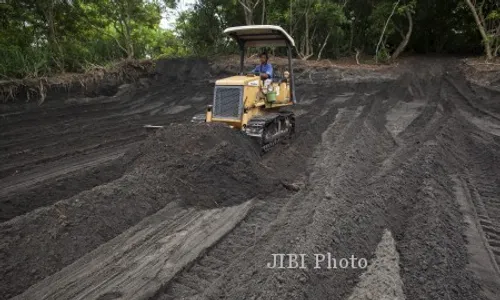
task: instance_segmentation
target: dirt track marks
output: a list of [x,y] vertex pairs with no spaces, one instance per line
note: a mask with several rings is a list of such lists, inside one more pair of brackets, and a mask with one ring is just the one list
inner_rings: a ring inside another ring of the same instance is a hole
[[[466,268],[466,256],[465,241],[461,233],[461,216],[451,190],[453,186],[446,177],[457,169],[452,165],[453,147],[449,140],[456,134],[457,125],[452,113],[454,98],[446,97],[449,88],[438,80],[421,87],[417,81],[415,89],[429,93],[426,104],[416,117],[412,114],[411,121],[405,121],[405,128],[395,138],[386,128],[386,115],[400,100],[409,101],[404,83],[397,82],[381,91],[362,97],[358,94],[340,105],[336,119],[322,135],[322,144],[316,148],[310,174],[305,188],[292,197],[279,213],[270,230],[240,255],[227,256],[222,252],[210,256],[210,269],[219,264],[223,266],[213,280],[206,281],[198,277],[208,271],[203,268],[191,268],[181,273],[182,283],[176,283],[176,290],[163,295],[164,299],[172,299],[176,296],[189,295],[196,299],[216,298],[239,299],[254,297],[264,299],[338,299],[350,296],[361,270],[268,270],[264,265],[270,258],[272,253],[319,253],[330,251],[339,257],[357,256],[370,258],[385,227],[389,227],[394,233],[401,259],[401,274],[407,299],[477,299],[478,286]],[[322,114],[310,111],[302,116],[316,118]],[[319,96],[314,102],[317,106],[323,100]],[[244,236],[249,239],[253,232],[249,230]],[[225,257],[231,260],[220,264]],[[271,207],[274,201],[267,201]]]
[[[218,292],[220,288],[224,289],[225,279],[224,275],[239,261],[246,259],[257,246],[259,241],[272,232],[277,218],[282,214],[290,199],[285,197],[269,198],[259,202],[245,220],[215,246],[208,250],[206,254],[191,266],[182,272],[157,295],[154,299],[182,299],[183,297],[204,298]],[[311,158],[307,151],[311,151],[321,137],[321,134],[329,123],[334,119],[336,109],[325,110],[329,98],[321,98],[316,101],[317,106],[305,108],[309,104],[299,105],[298,109],[304,111],[303,120],[298,126],[296,139],[289,144],[283,145],[265,156],[263,163],[267,164],[269,169],[280,168],[287,170],[284,166],[290,164],[290,157],[294,156],[295,166],[291,165],[287,180],[301,180],[294,177],[304,170],[305,158]],[[354,119],[345,118],[342,122],[349,122]],[[350,110],[353,117],[357,111]],[[252,267],[257,272],[258,265]],[[311,93],[312,98],[316,97]],[[296,167],[300,171],[295,171]]]
[[397,251],[395,242],[390,231],[385,230],[381,240],[375,251],[375,258],[370,264],[366,272],[361,275],[359,282],[348,300],[390,299],[395,300],[404,300],[405,298],[403,291],[403,283],[400,276],[399,255]]
[[252,205],[252,200],[240,205],[224,208],[208,210],[199,210],[192,208],[181,208],[178,204],[168,205],[157,213],[145,219],[116,238],[93,251],[66,268],[42,281],[14,299],[32,300],[47,299],[104,299],[112,294],[120,295],[121,299],[146,299],[156,292],[163,283],[167,281],[188,264],[197,258],[202,251],[214,243],[228,232],[245,217]]
[[0,214],[0,221],[5,221],[33,210],[72,196],[78,193],[92,188],[96,186],[120,177],[125,170],[126,165],[122,159],[124,153],[128,147],[121,147],[118,149],[110,149],[100,153],[96,151],[95,156],[89,155],[83,158],[68,158],[37,168],[32,169],[21,175],[8,177],[2,180],[0,187],[0,201],[1,205]]
[[[465,146],[463,155],[468,157],[463,158],[466,167],[459,178],[455,179],[457,183],[458,194],[468,202],[478,225],[478,230],[488,252],[492,258],[492,267],[497,273],[497,280],[500,279],[500,181],[500,139],[498,139],[500,124],[497,114],[482,105],[478,95],[470,90],[464,90],[463,86],[458,84],[463,81],[451,77],[447,80],[453,88],[449,92],[449,96],[453,99],[458,111],[460,119],[467,125],[463,142]],[[489,281],[492,276],[486,275],[483,280]],[[497,292],[500,292],[500,288],[497,287]]]
[[279,199],[274,199],[272,204],[261,201],[256,205],[246,219],[233,229],[229,235],[225,237],[218,243],[208,250],[203,256],[182,272],[162,290],[158,292],[154,299],[170,300],[201,297],[202,298],[213,288],[224,284],[224,278],[223,276],[234,261],[245,259],[246,252],[256,246],[256,242],[272,228],[274,221],[288,200],[286,197]]
[[[244,256],[234,260],[218,283],[210,289],[205,291],[202,298],[224,297],[232,299],[250,297],[262,297],[262,299],[299,299],[306,293],[311,297],[318,299],[328,299],[328,293],[334,293],[338,295],[338,291],[326,291],[317,281],[329,280],[331,287],[347,279],[345,274],[331,270],[322,272],[323,280],[313,274],[297,270],[278,272],[266,269],[264,264],[270,259],[270,253],[288,253],[278,250],[287,251],[293,248],[290,253],[314,253],[311,247],[322,249],[330,249],[324,244],[332,242],[327,233],[337,232],[337,227],[332,225],[338,215],[336,211],[350,210],[342,203],[341,207],[332,206],[331,200],[337,196],[323,190],[332,180],[331,174],[338,174],[344,182],[350,180],[343,176],[341,171],[346,165],[342,163],[354,148],[351,143],[355,140],[362,143],[364,139],[358,139],[354,133],[358,124],[364,124],[364,118],[360,118],[364,111],[362,105],[340,110],[330,135],[324,136],[325,144],[318,147],[327,152],[318,152],[317,172],[313,172],[307,184],[311,188],[306,188],[294,196],[282,210],[272,228],[261,239],[257,240],[256,246],[248,249]],[[327,143],[331,138],[335,134],[335,147]],[[339,239],[345,241],[341,236],[334,234],[335,240]],[[256,279],[260,288],[256,290],[251,288],[257,284]],[[351,280],[356,273],[348,272]],[[267,205],[272,206],[275,200],[270,200]],[[374,245],[379,242],[378,238],[373,238]],[[349,225],[345,226],[338,230],[346,230]],[[342,247],[341,253],[346,254],[345,248]],[[354,250],[357,256],[364,255]],[[310,286],[303,286],[307,282],[311,282]],[[335,158],[328,154],[335,153]],[[303,243],[307,238],[307,244]]]
[[469,243],[467,247],[470,255],[469,264],[469,268],[480,278],[482,286],[482,291],[488,299],[493,300],[500,292],[498,285],[500,281],[500,272],[497,261],[498,257],[494,252],[492,248],[499,239],[499,235],[491,232],[491,228],[484,226],[484,223],[491,224],[486,214],[484,205],[478,197],[476,189],[473,190],[475,196],[472,196],[467,181],[456,175],[452,177],[455,184],[455,194],[460,206],[466,222],[468,226],[466,230],[467,239]]
[[30,174],[26,174],[22,177],[15,177],[11,180],[7,181],[3,181],[0,185],[0,197],[4,197],[8,194],[22,189],[26,189],[43,181],[64,175],[79,170],[83,168],[87,168],[102,164],[120,157],[124,155],[125,149],[122,148],[110,153],[109,152],[102,155],[95,154],[91,158],[83,159],[79,159],[75,161],[66,163],[58,163],[57,167],[53,168],[49,168],[45,167],[44,169],[37,172],[30,172]]

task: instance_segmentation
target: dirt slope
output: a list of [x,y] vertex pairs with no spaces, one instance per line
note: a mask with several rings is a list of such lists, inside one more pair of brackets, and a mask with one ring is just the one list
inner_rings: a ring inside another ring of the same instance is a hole
[[[142,144],[126,153],[124,159],[128,163],[127,172],[120,178],[67,199],[31,212],[0,224],[0,238],[2,242],[2,277],[6,279],[2,288],[2,294],[8,294],[13,290],[26,288],[38,279],[52,274],[101,244],[106,242],[143,218],[157,211],[169,203],[176,200],[187,206],[210,208],[239,204],[256,196],[272,192],[277,184],[258,163],[258,156],[249,140],[240,133],[220,125],[207,126],[203,124],[190,126],[173,124],[166,129],[157,131]],[[15,280],[24,277],[23,281]]]
[[[305,67],[297,72],[299,104],[293,108],[297,116],[297,136],[259,159],[252,145],[239,133],[215,126],[192,127],[188,120],[209,102],[213,80],[229,71],[202,61],[187,63],[181,60],[161,63],[157,79],[121,87],[116,95],[98,99],[76,97],[65,102],[49,102],[45,107],[5,111],[1,120],[0,154],[5,163],[1,167],[0,215],[4,221],[0,226],[1,295],[6,298],[16,295],[66,266],[122,233],[173,201],[202,210],[241,203],[255,196],[259,198],[244,220],[190,265],[162,284],[152,299],[346,299],[352,295],[366,270],[358,268],[272,269],[265,267],[275,253],[331,254],[338,258],[355,256],[377,263],[376,250],[384,231],[391,231],[399,259],[399,268],[391,267],[403,284],[396,288],[399,297],[409,299],[479,299],[500,293],[498,266],[500,262],[500,142],[499,91],[470,81],[456,67],[459,62],[453,59],[409,59],[394,69],[357,70],[322,67]],[[471,267],[471,241],[488,255],[488,259]],[[141,125],[176,123],[148,138]],[[471,231],[462,214],[464,200],[470,205],[476,230]]]
[[[467,269],[468,256],[463,232],[465,228],[454,193],[454,184],[451,176],[470,173],[469,167],[483,158],[472,153],[463,154],[463,149],[499,149],[498,139],[474,125],[460,113],[464,110],[483,118],[485,113],[472,108],[468,102],[477,100],[474,96],[464,97],[456,87],[461,85],[460,74],[447,75],[448,65],[429,61],[416,68],[411,64],[412,74],[404,75],[392,83],[381,86],[373,92],[358,87],[353,94],[325,94],[323,98],[310,97],[314,106],[324,105],[336,115],[321,136],[321,143],[311,155],[314,161],[304,187],[296,196],[285,199],[272,198],[258,211],[248,217],[248,223],[243,223],[188,270],[182,273],[159,294],[156,299],[177,299],[185,297],[221,299],[343,299],[349,296],[363,271],[358,269],[288,269],[278,270],[265,268],[274,253],[332,253],[339,258],[352,256],[371,258],[384,228],[393,231],[400,257],[401,275],[405,297],[409,299],[478,299],[482,297],[481,289],[491,289],[489,295],[498,294],[499,281],[493,286],[480,286],[475,276],[480,277],[479,281],[491,280]],[[489,136],[488,146],[465,140],[477,134]],[[255,241],[252,228],[256,223],[269,225],[257,227],[259,239]],[[279,212],[270,218],[268,206],[279,207]],[[498,198],[499,191],[490,187],[490,193]],[[472,176],[476,178],[485,172],[477,170]],[[487,247],[495,247],[498,243],[492,242]],[[497,174],[488,176],[491,181]],[[489,207],[494,215],[494,206]]]

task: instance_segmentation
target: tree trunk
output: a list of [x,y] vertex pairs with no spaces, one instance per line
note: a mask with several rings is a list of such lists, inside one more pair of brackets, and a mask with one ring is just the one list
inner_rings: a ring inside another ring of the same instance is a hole
[[[310,4],[311,4],[308,0],[308,4],[304,14],[305,20],[305,24],[304,35],[302,41],[301,50],[299,54],[302,60],[306,60],[313,56],[313,48],[311,44],[313,39],[310,35],[310,21],[309,16]],[[313,37],[316,29],[316,26],[313,33]]]
[[130,8],[128,4],[124,1],[119,1],[115,0],[114,2],[119,8],[119,12],[118,17],[114,26],[121,39],[123,39],[123,45],[122,50],[124,50],[127,59],[132,59],[134,56],[134,47],[131,35],[132,33],[131,25]]
[[47,25],[47,41],[49,50],[51,53],[51,57],[54,64],[56,65],[60,72],[64,73],[64,65],[63,52],[59,44],[55,27],[55,12],[54,14],[55,6],[55,2],[50,0],[47,6],[42,6],[41,8],[45,17]]
[[348,52],[351,52],[353,47],[354,37],[354,22],[352,22],[350,28],[350,34],[349,43]]
[[392,61],[396,60],[399,56],[405,49],[408,44],[412,34],[413,28],[413,23],[412,16],[411,12],[407,10],[406,15],[408,19],[409,25],[408,31],[405,36],[403,40],[399,45],[395,52],[393,54],[391,58]]
[[494,53],[493,52],[494,57],[498,56],[500,48],[500,25],[499,25],[496,30],[495,33],[495,42],[496,40],[494,47],[495,48]]
[[360,60],[359,60],[361,52],[363,51],[361,50],[356,48],[355,51],[356,51],[356,55],[355,57],[357,65],[360,65]]
[[267,1],[263,0],[262,10],[262,14],[261,23],[263,25],[265,24],[266,8],[266,2]]
[[305,38],[304,43],[305,41],[305,56],[309,54],[310,52],[309,32],[309,21],[308,10],[305,16]]
[[482,37],[485,49],[486,57],[489,62],[493,59],[493,53],[492,49],[491,42],[488,37],[484,24],[481,22],[481,18],[478,13],[474,5],[471,1],[472,0],[465,0],[471,11],[475,20],[479,31]]
[[246,25],[252,25],[253,23],[253,12],[251,11],[245,11],[245,19]]
[[376,48],[376,52],[375,57],[376,63],[378,63],[378,55],[380,48],[380,46],[384,38],[385,32],[391,19],[394,14],[396,9],[400,2],[400,0],[399,0],[394,4],[393,9],[385,24],[380,37]]
[[246,25],[253,25],[253,14],[255,9],[260,2],[260,0],[238,0],[238,1],[243,8],[245,16],[245,19]]
[[331,34],[331,32],[329,32],[326,37],[322,46],[318,54],[317,60],[318,62],[321,58],[322,53],[324,49],[327,44],[329,38]]
[[130,25],[131,27],[130,9],[129,5],[127,5],[124,23],[126,36],[127,52],[127,59],[133,59],[135,54],[133,40],[132,42],[131,31]]

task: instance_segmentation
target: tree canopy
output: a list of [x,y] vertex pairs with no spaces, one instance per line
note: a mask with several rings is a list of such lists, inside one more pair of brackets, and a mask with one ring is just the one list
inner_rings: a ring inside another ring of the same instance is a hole
[[160,55],[183,55],[184,51],[172,31],[161,29],[159,25],[166,8],[175,6],[175,0],[158,1],[154,0],[3,0],[6,2],[0,5],[0,76],[38,76],[55,72],[80,71],[91,65],[102,65],[121,58],[135,58],[156,57]]
[[287,29],[297,42],[296,56],[307,59],[314,58],[335,58],[352,54],[357,51],[377,56],[382,60],[394,59],[404,51],[410,51],[416,53],[449,53],[472,54],[481,53],[485,44],[471,9],[466,3],[471,1],[485,29],[487,38],[491,44],[493,56],[498,55],[500,34],[500,3],[494,0],[442,0],[438,1],[430,0],[199,0],[193,11],[185,12],[181,19],[182,26],[177,28],[181,38],[188,48],[195,53],[223,53],[228,48],[222,42],[221,32],[225,27],[249,24],[275,24]]
[[296,41],[295,55],[302,59],[337,58],[362,53],[373,56],[378,63],[394,60],[404,52],[421,53],[483,54],[489,61],[498,56],[500,49],[500,3],[495,0],[260,0],[198,0],[193,8],[181,14],[172,30],[162,29],[159,23],[169,7],[174,9],[178,0],[0,0],[0,77],[40,76],[57,72],[70,72],[81,71],[90,66],[103,65],[116,60],[192,55],[204,56],[230,53],[236,50],[235,45],[221,33],[229,26],[256,24],[269,24],[280,25],[290,33]]

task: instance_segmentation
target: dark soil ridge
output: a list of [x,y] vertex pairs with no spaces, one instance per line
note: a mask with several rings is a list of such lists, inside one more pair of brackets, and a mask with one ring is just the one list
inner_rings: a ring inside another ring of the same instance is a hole
[[122,158],[118,158],[106,163],[87,168],[59,176],[48,180],[44,180],[38,184],[3,196],[1,200],[0,213],[0,222],[3,222],[31,211],[37,208],[53,204],[59,200],[68,198],[83,191],[88,190],[107,182],[120,178],[125,171],[127,164]]
[[[109,68],[96,68],[83,74],[71,74],[40,78],[32,78],[0,81],[0,104],[24,102],[33,102],[39,105],[47,101],[77,97],[87,97],[112,96],[116,94],[120,85],[135,82],[142,78],[153,78],[157,81],[164,82],[170,82],[192,80],[209,80],[215,77],[222,77],[229,76],[239,73],[239,57],[237,61],[233,55],[223,59],[186,58],[163,59],[156,61],[149,60],[137,61],[123,61]],[[335,64],[328,60],[318,61],[306,61],[294,59],[294,71],[298,81],[302,75],[309,75],[315,73],[321,73],[326,71],[338,78],[343,78],[345,74],[364,70],[373,73],[378,71],[382,74],[393,67],[389,65],[376,66],[372,65]],[[272,62],[278,73],[282,74],[284,70],[288,68],[288,63],[286,59],[279,57],[275,57]],[[250,71],[259,62],[254,57],[245,61],[245,68]],[[0,106],[0,111],[10,111],[10,106]]]
[[268,171],[258,164],[259,157],[251,141],[240,133],[226,127],[202,125],[195,126],[189,125],[171,125],[167,129],[158,131],[140,146],[128,152],[123,159],[128,162],[127,172],[119,179],[83,192],[66,200],[33,211],[0,224],[0,272],[3,279],[0,288],[0,295],[4,298],[15,296],[39,280],[58,271],[93,249],[116,236],[145,217],[157,211],[172,201],[179,201],[184,205],[208,208],[238,204],[260,194],[268,194],[275,190],[278,182],[270,176]]
[[124,61],[117,64],[110,68],[96,68],[83,74],[64,74],[52,77],[34,78],[0,81],[0,103],[17,102],[28,102],[32,101],[41,104],[46,101],[61,98],[61,96],[69,97],[80,95],[95,97],[101,95],[105,95],[109,96],[115,94],[119,85],[129,82],[133,82],[143,77],[149,77],[154,75],[155,65],[153,61],[146,60],[144,61]]

